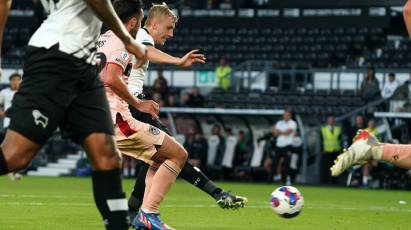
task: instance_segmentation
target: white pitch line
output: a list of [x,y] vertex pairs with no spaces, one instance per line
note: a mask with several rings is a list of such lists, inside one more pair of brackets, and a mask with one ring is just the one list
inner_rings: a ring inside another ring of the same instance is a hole
[[[332,209],[350,211],[369,211],[392,212],[407,212],[407,213],[411,212],[411,209],[402,209],[394,207],[373,206],[361,208],[348,207],[324,206],[314,207],[306,206],[305,209]],[[0,202],[0,204],[4,205],[15,206],[55,206],[64,207],[62,206],[71,207],[91,207],[95,206],[94,203],[54,203],[32,202]],[[217,208],[217,205],[191,205],[183,204],[181,205],[163,205],[163,207],[170,208]],[[267,205],[246,205],[244,209],[270,209],[270,207],[267,203]]]

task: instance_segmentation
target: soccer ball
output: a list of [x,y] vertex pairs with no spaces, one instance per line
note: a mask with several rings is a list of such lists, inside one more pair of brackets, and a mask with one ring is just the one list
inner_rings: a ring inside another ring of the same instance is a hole
[[273,191],[271,195],[271,206],[274,212],[280,216],[284,218],[292,218],[298,216],[301,211],[304,205],[304,199],[300,192],[295,187],[289,186],[282,186]]

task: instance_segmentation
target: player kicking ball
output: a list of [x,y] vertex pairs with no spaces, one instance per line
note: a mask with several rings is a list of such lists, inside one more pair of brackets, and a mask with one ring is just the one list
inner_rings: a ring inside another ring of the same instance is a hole
[[[115,140],[120,151],[124,154],[141,160],[149,164],[150,166],[145,178],[146,187],[143,202],[138,217],[132,223],[135,228],[140,229],[146,229],[161,230],[172,229],[160,219],[159,210],[160,204],[174,183],[187,159],[187,152],[181,145],[163,131],[146,123],[141,122],[133,118],[129,109],[130,105],[141,111],[148,112],[153,118],[157,118],[159,110],[158,104],[151,100],[143,101],[130,94],[127,87],[127,82],[132,66],[132,55],[129,54],[119,38],[112,31],[108,31],[101,35],[97,43],[98,49],[98,56],[100,60],[100,76],[104,83],[111,113],[115,126]],[[116,12],[131,36],[135,37],[140,27],[143,16],[142,5],[141,0],[118,0],[113,3]]]
[[[172,38],[175,27],[178,20],[176,16],[168,7],[165,3],[153,5],[148,12],[148,16],[145,22],[144,28],[139,29],[136,40],[145,45],[147,49],[148,61],[139,68],[132,69],[128,84],[128,88],[131,93],[138,98],[144,99],[143,89],[145,76],[147,76],[149,61],[157,63],[174,65],[185,68],[190,67],[196,63],[205,63],[205,57],[201,54],[197,54],[198,50],[193,50],[189,52],[181,58],[175,57],[156,49],[154,45],[164,45],[167,39]],[[215,199],[220,207],[224,209],[236,209],[242,207],[247,203],[247,198],[235,195],[221,189],[197,168],[186,162],[180,174],[181,177],[208,194]],[[142,168],[137,176],[136,184],[129,200],[129,206],[130,216],[133,217],[138,211],[142,202],[145,188],[144,179],[149,166],[146,163]],[[131,112],[134,118],[142,122],[147,123],[162,130],[169,135],[171,135],[166,126],[158,119],[153,119],[148,113],[143,113],[131,105],[130,107]]]
[[[331,172],[333,176],[337,176],[353,165],[356,164],[363,164],[370,160],[379,160],[389,162],[399,167],[411,169],[411,145],[399,144],[380,143],[377,138],[367,131],[363,130],[360,130],[354,138],[354,143],[343,153],[337,157],[334,164],[331,168]],[[411,35],[411,1],[408,1],[404,7],[404,18],[408,33]]]
[[379,160],[389,162],[397,166],[408,169],[411,169],[411,145],[399,144],[380,143],[374,135],[365,130],[360,130],[354,138],[354,142],[345,152],[338,156],[331,168],[331,172],[333,176],[337,176],[355,164],[364,164],[370,160]]

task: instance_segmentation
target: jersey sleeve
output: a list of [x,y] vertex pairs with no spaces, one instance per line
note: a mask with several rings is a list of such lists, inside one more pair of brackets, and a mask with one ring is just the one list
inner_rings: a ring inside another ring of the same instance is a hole
[[137,34],[136,41],[137,41],[145,45],[153,46],[155,45],[154,42],[153,38],[149,34],[145,29],[140,29]]
[[131,56],[127,51],[123,49],[118,49],[120,50],[116,50],[112,51],[107,59],[107,63],[110,64],[114,64],[118,66],[123,70],[124,72],[127,66],[130,61]]

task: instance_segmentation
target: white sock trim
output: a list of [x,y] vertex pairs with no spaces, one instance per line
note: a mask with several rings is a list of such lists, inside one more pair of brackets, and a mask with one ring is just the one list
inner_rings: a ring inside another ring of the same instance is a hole
[[107,204],[111,212],[116,211],[127,211],[128,209],[128,204],[126,199],[124,198],[120,198],[122,199],[111,199],[107,200]]

